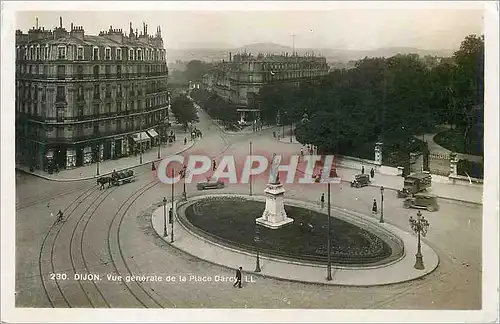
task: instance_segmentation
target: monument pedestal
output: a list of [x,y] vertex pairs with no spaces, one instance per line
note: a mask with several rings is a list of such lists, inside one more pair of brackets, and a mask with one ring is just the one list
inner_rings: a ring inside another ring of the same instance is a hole
[[262,216],[256,219],[256,223],[262,226],[273,229],[277,229],[285,226],[293,222],[294,220],[288,217],[284,208],[284,194],[285,190],[280,182],[275,184],[268,184],[265,190],[266,196],[266,203],[265,210]]

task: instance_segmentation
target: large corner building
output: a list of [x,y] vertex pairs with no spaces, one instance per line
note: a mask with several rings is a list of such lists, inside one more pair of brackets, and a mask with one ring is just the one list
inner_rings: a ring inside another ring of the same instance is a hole
[[114,159],[144,151],[154,145],[159,145],[160,139],[166,132],[169,100],[167,85],[168,74],[165,51],[160,27],[157,27],[155,35],[149,35],[145,23],[142,31],[133,30],[131,22],[128,35],[112,27],[96,36],[86,35],[83,27],[71,25],[69,32],[64,27],[60,17],[59,26],[51,31],[37,25],[26,33],[16,30],[16,162],[43,169],[50,167],[71,168],[108,159]]

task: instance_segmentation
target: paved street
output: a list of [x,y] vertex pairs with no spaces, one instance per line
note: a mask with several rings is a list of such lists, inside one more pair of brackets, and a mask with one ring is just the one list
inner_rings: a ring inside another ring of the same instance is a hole
[[[184,283],[155,282],[139,278],[143,282],[118,280],[118,275],[138,275],[234,277],[234,271],[199,260],[172,247],[156,235],[151,227],[149,213],[156,208],[162,197],[170,195],[170,186],[156,181],[149,165],[134,168],[139,176],[136,182],[100,191],[93,180],[70,182],[49,181],[24,174],[17,174],[16,257],[16,306],[21,307],[154,307],[297,308],[457,309],[479,309],[481,305],[481,261],[482,205],[440,200],[441,209],[435,213],[423,212],[431,224],[426,241],[437,253],[441,263],[436,271],[420,280],[389,286],[365,288],[312,285],[283,281],[252,275],[253,282],[245,283],[243,289],[234,290],[231,282],[188,281]],[[281,143],[272,138],[272,129],[253,134],[233,135],[222,132],[200,111],[200,122],[197,127],[205,133],[188,152],[210,152],[212,156],[224,154],[246,154],[251,139],[254,147],[273,152],[298,152],[296,144]],[[370,211],[372,199],[380,196],[379,187],[350,188],[348,182],[332,186],[332,205],[362,213]],[[387,191],[384,204],[385,218],[387,222],[405,231],[409,231],[408,216],[416,214],[416,210],[404,210],[394,191]],[[317,202],[326,185],[291,185],[286,187],[288,198]],[[101,275],[96,281],[77,281],[73,279],[74,273],[89,273]],[[447,186],[442,191],[453,190],[467,196],[474,191],[467,186]],[[233,185],[220,191],[248,193],[248,185]],[[50,217],[60,209],[65,212],[66,222],[53,226],[56,217]],[[265,182],[254,183],[254,192],[263,192]],[[188,196],[196,193],[195,184],[187,185]],[[174,195],[180,198],[182,186],[176,185]]]

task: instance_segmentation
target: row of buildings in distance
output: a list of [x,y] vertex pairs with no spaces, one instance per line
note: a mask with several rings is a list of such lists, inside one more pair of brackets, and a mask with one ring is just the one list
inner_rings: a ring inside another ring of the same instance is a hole
[[26,33],[16,30],[16,81],[15,96],[16,118],[16,162],[49,171],[58,168],[72,168],[108,159],[112,159],[139,153],[155,145],[159,145],[160,139],[167,137],[169,94],[167,87],[168,73],[165,50],[159,26],[153,36],[148,33],[148,26],[144,24],[141,33],[130,26],[128,36],[123,31],[112,27],[96,35],[85,34],[84,27],[72,25],[69,31],[64,28],[60,17],[59,26],[50,31],[37,25]]
[[[214,92],[233,105],[240,113],[240,118],[242,123],[249,118],[248,113],[255,112],[251,118],[258,118],[258,113],[259,109],[257,100],[257,96],[261,88],[266,85],[278,83],[298,83],[303,80],[317,78],[329,74],[329,68],[325,57],[317,56],[300,56],[295,53],[291,54],[286,53],[282,54],[263,54],[253,55],[250,53],[235,54],[229,53],[229,61],[224,60],[215,66],[210,72],[203,76],[202,87],[210,92]],[[192,85],[193,88],[199,85]]]

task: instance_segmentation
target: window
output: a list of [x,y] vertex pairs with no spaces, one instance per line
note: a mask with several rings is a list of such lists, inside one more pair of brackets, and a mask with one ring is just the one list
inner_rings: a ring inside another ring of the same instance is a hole
[[105,74],[107,78],[109,78],[111,74],[111,66],[107,65],[105,67]]
[[117,113],[120,113],[122,109],[122,104],[121,102],[117,102],[116,105]]
[[45,56],[44,59],[47,60],[49,59],[50,55],[49,56],[50,52],[50,49],[48,45],[46,45],[45,48],[45,53],[44,51]]
[[100,99],[100,96],[99,85],[94,85],[93,94],[94,99]]
[[122,50],[121,48],[117,48],[116,51],[116,60],[122,60]]
[[45,102],[46,100],[46,93],[47,89],[45,88],[43,88],[42,93],[42,102]]
[[95,47],[93,49],[93,60],[99,60],[99,48]]
[[63,86],[57,86],[56,91],[56,101],[59,102],[64,102],[66,101],[65,94],[65,87]]
[[78,47],[77,50],[77,60],[83,60],[84,58],[84,54],[83,47]]
[[141,49],[138,49],[137,52],[137,60],[142,60],[142,53]]
[[134,60],[134,51],[133,49],[129,49],[129,60]]
[[78,87],[77,95],[77,99],[79,100],[83,100],[84,98],[84,94],[83,87],[81,86]]
[[29,50],[29,55],[28,59],[31,60],[33,60],[33,53],[34,49],[32,45]]
[[36,51],[36,60],[40,60],[40,48],[41,47],[37,46]]
[[111,104],[109,103],[108,102],[105,106],[105,113],[108,114],[111,112]]
[[94,104],[93,107],[93,114],[95,115],[99,115],[99,109],[100,111],[99,107],[99,104]]
[[111,60],[111,48],[106,48],[105,51],[105,60]]
[[98,78],[99,76],[100,71],[100,67],[97,65],[96,64],[93,68],[93,72],[94,78]]
[[60,79],[65,79],[66,76],[65,65],[58,65],[57,68],[57,78]]
[[116,68],[117,74],[117,78],[121,78],[122,70],[122,69],[121,65],[117,65]]
[[58,59],[66,59],[66,46],[59,46],[58,49]]
[[122,96],[122,88],[121,84],[119,84],[117,85],[116,96],[117,98],[121,98]]
[[83,69],[84,71],[83,65],[78,65],[76,69],[76,72],[77,76],[76,74],[77,79],[83,79]]
[[106,84],[106,92],[105,94],[106,98],[111,98],[111,86],[110,84]]

